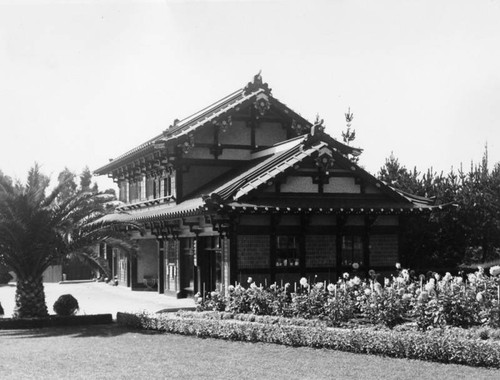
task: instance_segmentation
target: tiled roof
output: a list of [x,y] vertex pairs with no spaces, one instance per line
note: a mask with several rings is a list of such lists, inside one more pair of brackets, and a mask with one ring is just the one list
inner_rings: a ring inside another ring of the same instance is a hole
[[[244,106],[249,103],[260,94],[265,93],[269,98],[270,103],[276,107],[282,110],[293,119],[309,127],[313,124],[308,121],[275,98],[271,96],[270,91],[266,83],[262,83],[262,79],[259,74],[247,86],[232,93],[201,110],[181,120],[177,120],[168,128],[162,133],[137,146],[112,160],[110,162],[94,171],[95,174],[100,175],[109,173],[130,161],[141,157],[154,151],[155,143],[172,141],[188,135],[200,127],[215,120],[220,117],[233,110]],[[360,149],[352,148],[335,140],[335,143],[342,152],[356,155],[360,153]]]
[[223,212],[263,213],[272,212],[296,213],[301,212],[339,214],[372,214],[376,215],[393,214],[423,213],[446,207],[446,205],[434,206],[431,199],[411,195],[392,188],[375,178],[341,154],[333,150],[334,160],[381,190],[381,194],[325,194],[319,197],[315,195],[310,196],[289,194],[277,197],[273,194],[261,194],[258,200],[245,201],[245,196],[271,181],[315,153],[330,145],[330,140],[326,134],[319,134],[311,141],[308,135],[300,136],[280,143],[252,154],[254,158],[247,167],[236,172],[205,189],[206,197],[199,194],[179,204],[162,204],[131,210],[127,213],[118,213],[106,216],[100,222],[121,222],[133,221],[143,223],[161,220],[200,215],[205,211],[213,212],[215,207]]
[[165,205],[165,204],[152,207],[148,207],[127,212],[116,213],[107,215],[100,219],[98,222],[102,223],[113,222],[127,222],[131,221],[140,222],[150,222],[167,218],[177,218],[190,216],[199,214],[201,211],[204,204],[203,200],[200,198],[194,198],[196,199],[187,200],[179,204]]
[[323,141],[309,148],[302,149],[302,143],[304,139],[294,139],[294,144],[283,151],[279,151],[260,163],[237,176],[219,188],[212,192],[227,200],[231,197],[235,200],[239,199],[250,192],[265,184],[270,180],[274,179],[278,175],[293,167],[293,166],[320,149],[327,145]]
[[241,89],[214,103],[208,107],[182,120],[176,122],[161,134],[154,137],[112,160],[107,164],[95,170],[94,174],[104,174],[118,167],[133,156],[147,154],[149,150],[154,149],[155,142],[174,140],[188,134],[203,125],[214,120],[218,117],[250,100],[252,98],[265,90],[259,89],[248,94],[244,94],[244,90]]

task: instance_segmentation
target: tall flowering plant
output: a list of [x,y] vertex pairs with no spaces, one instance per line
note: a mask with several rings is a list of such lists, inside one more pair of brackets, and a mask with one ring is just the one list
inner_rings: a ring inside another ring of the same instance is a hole
[[301,278],[299,291],[292,295],[292,299],[291,308],[293,316],[306,319],[319,318],[323,313],[327,295],[324,289],[324,284],[321,282],[317,283],[312,286],[309,284],[305,278]]
[[383,287],[377,282],[369,287],[365,287],[363,291],[363,296],[360,304],[360,308],[363,314],[374,324],[381,324],[391,328],[406,321],[407,320],[411,302],[413,286],[406,286],[406,284],[396,282],[393,286]]
[[357,310],[357,306],[353,292],[350,291],[350,288],[343,286],[337,286],[337,284],[329,284],[327,287],[328,293],[326,303],[324,307],[322,318],[327,321],[328,324],[332,326],[339,326],[354,318]]

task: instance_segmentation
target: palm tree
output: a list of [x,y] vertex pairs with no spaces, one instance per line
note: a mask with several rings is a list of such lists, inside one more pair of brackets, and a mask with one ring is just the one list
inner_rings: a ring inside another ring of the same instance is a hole
[[[69,255],[81,256],[103,270],[102,263],[93,251],[89,249],[105,239],[112,239],[115,244],[119,244],[129,251],[133,246],[117,224],[112,222],[100,223],[99,219],[112,211],[109,206],[110,196],[102,193],[79,191],[65,197],[61,196],[65,190],[65,185],[62,181],[56,188],[48,193],[49,179],[40,172],[37,164],[29,172],[26,185],[19,183],[14,184],[0,175],[0,256],[17,276],[17,282],[14,317],[42,317],[48,315],[43,284],[43,272],[51,265],[58,262]],[[132,222],[132,227],[136,227]]]

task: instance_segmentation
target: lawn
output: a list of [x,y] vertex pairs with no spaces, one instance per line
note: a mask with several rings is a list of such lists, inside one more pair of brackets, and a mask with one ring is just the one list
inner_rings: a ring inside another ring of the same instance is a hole
[[500,371],[469,367],[381,357],[307,348],[296,348],[270,344],[234,342],[144,331],[133,331],[114,325],[101,326],[0,331],[0,373],[2,378],[43,379],[80,379],[165,378],[256,379],[270,378],[279,379],[380,379],[389,380],[438,378],[443,379],[500,379]]

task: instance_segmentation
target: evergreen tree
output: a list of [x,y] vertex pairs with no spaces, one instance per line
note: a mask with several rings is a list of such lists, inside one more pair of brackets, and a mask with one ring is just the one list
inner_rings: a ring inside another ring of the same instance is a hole
[[[71,192],[72,186],[71,182],[72,178],[65,169],[59,179],[59,185],[48,194],[49,178],[40,172],[37,164],[28,172],[28,178],[25,184],[19,183],[14,186],[9,186],[9,181],[0,177],[0,256],[3,261],[17,276],[15,317],[38,317],[47,315],[42,274],[49,266],[70,255],[82,257],[99,267],[101,263],[91,248],[105,239],[113,239],[113,242],[129,250],[133,248],[126,235],[117,228],[119,224],[110,222],[105,225],[98,220],[113,210],[109,203],[110,197],[102,194],[79,191]],[[129,223],[132,228],[139,227],[133,223]]]
[[[352,123],[352,121],[354,117],[353,113],[350,112],[350,108],[349,106],[348,110],[349,111],[343,115],[345,115],[346,125],[346,130],[342,132],[341,133],[342,139],[345,144],[349,146],[355,139],[356,137],[356,131],[353,129],[351,129]],[[359,162],[359,156],[349,155],[349,157],[350,161],[356,164]]]
[[[92,176],[92,174],[89,169],[87,165],[83,170],[80,176],[80,188],[84,191],[91,191]],[[93,189],[92,190],[93,191],[97,191],[97,185],[95,184]]]

